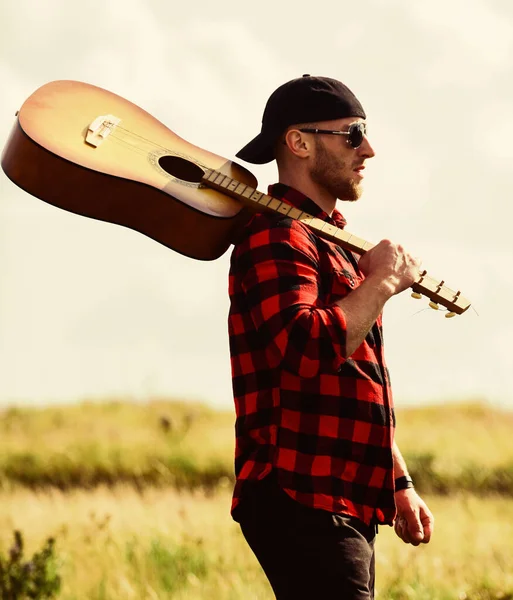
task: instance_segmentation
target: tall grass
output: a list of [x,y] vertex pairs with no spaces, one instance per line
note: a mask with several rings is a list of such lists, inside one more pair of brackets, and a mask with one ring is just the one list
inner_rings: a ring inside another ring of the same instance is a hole
[[[100,403],[86,402],[78,405],[53,407],[41,409],[10,407],[0,415],[0,488],[18,485],[32,488],[57,487],[62,490],[128,483],[139,489],[151,486],[169,486],[190,489],[200,487],[212,490],[220,483],[233,480],[234,418],[232,411],[218,412],[203,406],[161,400],[140,404],[119,401]],[[513,495],[513,445],[510,440],[513,429],[513,415],[478,403],[398,410],[397,440],[419,489],[425,492],[450,493],[459,490],[481,494],[494,493]]]
[[[15,528],[23,532],[28,552],[34,552],[50,537],[54,538],[62,584],[61,600],[147,600],[166,599],[267,600],[274,597],[258,565],[229,514],[233,474],[233,412],[217,412],[202,406],[158,400],[142,404],[119,401],[31,409],[11,407],[0,413],[0,552],[5,552]],[[397,439],[413,474],[437,521],[431,544],[415,548],[403,544],[389,527],[382,528],[377,541],[377,564],[378,598],[398,600],[513,600],[513,474],[512,415],[476,402],[419,409],[398,410]]]
[[5,487],[14,484],[35,488],[53,486],[64,490],[78,487],[89,488],[104,484],[130,483],[139,488],[158,485],[172,485],[176,487],[214,487],[221,481],[233,478],[233,427],[226,414],[218,413],[202,406],[158,401],[143,405],[120,402],[93,403],[40,409],[10,407],[0,416],[0,486]]
[[[271,600],[273,595],[258,565],[229,514],[231,489],[221,489],[209,495],[198,490],[194,492],[154,489],[138,492],[131,486],[119,486],[113,489],[101,488],[88,492],[82,490],[33,492],[25,489],[1,493],[0,498],[0,549],[10,541],[9,532],[16,527],[24,532],[28,552],[37,549],[48,536],[55,537],[62,581],[61,600],[150,600],[161,599]],[[466,494],[451,497],[427,496],[426,500],[437,518],[432,543],[415,548],[400,541],[389,527],[380,528],[376,544],[378,598],[394,600],[504,600],[513,598],[513,504],[505,498],[480,498]]]

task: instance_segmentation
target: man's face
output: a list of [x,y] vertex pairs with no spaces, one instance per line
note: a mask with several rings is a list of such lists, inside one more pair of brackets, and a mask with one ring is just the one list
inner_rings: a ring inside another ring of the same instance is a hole
[[[375,153],[365,135],[361,145],[356,149],[351,147],[346,136],[323,134],[313,134],[314,153],[310,170],[310,175],[313,181],[324,188],[335,197],[342,200],[355,201],[361,196],[364,164],[366,159],[373,157]],[[351,123],[363,121],[358,118],[346,118],[317,123],[316,127],[322,129],[346,131]]]

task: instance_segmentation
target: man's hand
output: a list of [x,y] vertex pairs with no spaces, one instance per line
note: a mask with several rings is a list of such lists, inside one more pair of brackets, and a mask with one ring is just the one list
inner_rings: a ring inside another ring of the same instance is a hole
[[395,492],[395,498],[397,509],[397,516],[394,523],[394,528],[397,535],[405,542],[417,546],[421,543],[429,543],[434,527],[434,517],[425,503],[418,495],[413,487]]
[[390,295],[395,295],[408,288],[415,282],[419,275],[420,260],[415,258],[405,251],[401,245],[394,244],[388,240],[383,240],[361,257],[359,261],[359,267],[366,277],[385,283],[390,291]]
[[387,240],[382,240],[362,256],[358,263],[358,267],[365,276],[364,282],[336,303],[344,312],[347,323],[345,357],[349,357],[360,345],[382,311],[384,305],[393,295],[397,294],[411,286],[418,278],[420,261],[409,254],[399,245],[394,244]]

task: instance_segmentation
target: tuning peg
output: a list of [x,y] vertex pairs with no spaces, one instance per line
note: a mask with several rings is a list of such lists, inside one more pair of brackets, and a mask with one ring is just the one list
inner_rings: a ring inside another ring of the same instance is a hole
[[450,311],[452,312],[448,312],[445,314],[445,318],[451,318],[457,315],[455,314],[457,313]]
[[417,299],[422,299],[422,295],[421,294],[416,292],[412,292],[411,295],[412,298]]
[[435,310],[439,310],[439,306],[436,302],[432,301],[430,301],[429,304],[430,307]]

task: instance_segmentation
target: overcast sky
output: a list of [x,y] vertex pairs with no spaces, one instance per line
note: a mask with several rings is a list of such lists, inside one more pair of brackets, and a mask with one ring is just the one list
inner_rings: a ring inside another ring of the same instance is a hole
[[[507,0],[384,0],[293,2],[174,2],[170,0],[3,0],[0,4],[0,82],[0,145],[5,145],[17,108],[41,85],[57,79],[74,79],[103,87],[135,102],[186,140],[229,159],[258,132],[267,96],[281,83],[306,73],[339,78],[354,91],[364,105],[376,157],[367,165],[365,194],[357,204],[339,206],[348,220],[348,230],[375,242],[387,236],[422,257],[424,268],[473,301],[474,310],[449,320],[405,294],[389,301],[384,313],[386,348],[397,405],[478,397],[513,408],[512,240],[513,78],[513,5]],[[227,278],[229,254],[208,264],[183,257],[136,232],[64,212],[22,192],[0,172],[0,402],[47,402],[118,396],[143,400],[158,395],[199,400],[224,408],[232,407],[227,329]],[[275,179],[275,167],[246,165],[257,177],[262,191]]]

